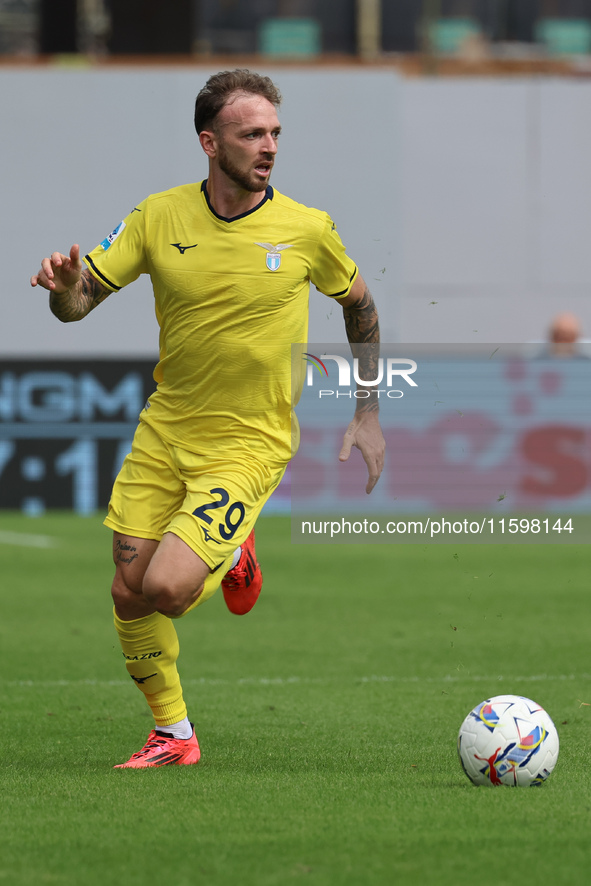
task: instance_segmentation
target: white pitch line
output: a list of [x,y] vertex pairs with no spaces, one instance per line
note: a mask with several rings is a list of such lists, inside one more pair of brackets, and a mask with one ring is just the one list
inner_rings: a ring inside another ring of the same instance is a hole
[[57,547],[59,543],[58,539],[49,536],[23,533],[8,531],[4,531],[0,530],[0,544],[16,546],[43,548],[52,548]]
[[[202,686],[235,685],[268,686],[309,685],[325,685],[337,683],[394,683],[403,684],[426,683],[432,684],[474,682],[492,684],[496,683],[569,682],[591,680],[591,673],[579,674],[541,675],[504,675],[500,676],[468,675],[464,676],[446,675],[439,677],[422,677],[414,676],[408,677],[385,675],[356,676],[349,679],[337,678],[277,677],[251,677],[228,680],[216,678],[195,678],[183,679],[183,685]],[[0,685],[37,688],[36,687],[126,686],[130,684],[126,680],[68,680],[38,681],[20,680],[4,681],[0,680]]]

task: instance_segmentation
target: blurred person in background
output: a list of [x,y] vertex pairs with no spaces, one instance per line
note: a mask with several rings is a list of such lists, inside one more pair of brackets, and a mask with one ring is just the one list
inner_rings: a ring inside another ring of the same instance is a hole
[[561,312],[553,318],[548,331],[548,341],[543,353],[543,357],[562,358],[585,357],[580,348],[581,330],[581,324],[577,316],[569,312]]

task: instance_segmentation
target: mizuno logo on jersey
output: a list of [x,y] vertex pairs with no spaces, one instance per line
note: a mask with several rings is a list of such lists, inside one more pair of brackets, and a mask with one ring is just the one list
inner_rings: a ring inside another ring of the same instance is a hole
[[183,254],[184,256],[185,251],[192,248],[194,248],[199,244],[195,244],[189,245],[184,246],[179,243],[171,243],[170,245],[177,248],[182,256]]
[[221,542],[216,539],[211,535],[206,527],[202,526],[200,527],[202,528],[204,535],[204,540],[207,542],[212,541],[217,544],[221,544]]
[[266,265],[269,270],[274,271],[278,270],[281,264],[281,258],[282,260],[281,252],[289,248],[292,248],[293,244],[277,244],[276,246],[270,243],[263,243],[257,242],[254,244],[267,250],[266,257]]

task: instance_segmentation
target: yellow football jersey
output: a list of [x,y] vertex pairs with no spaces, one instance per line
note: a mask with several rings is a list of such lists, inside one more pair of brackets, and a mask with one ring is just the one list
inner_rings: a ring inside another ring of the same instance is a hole
[[299,204],[269,187],[257,208],[232,219],[222,218],[212,209],[204,183],[182,186],[151,196],[141,203],[84,259],[92,274],[114,292],[146,272],[151,277],[160,332],[160,358],[153,374],[158,387],[140,416],[168,442],[195,452],[242,453],[246,450],[270,463],[286,462],[292,454],[291,425],[291,343],[307,342],[309,281],[329,297],[340,298],[347,296],[358,270],[348,255],[328,214]]

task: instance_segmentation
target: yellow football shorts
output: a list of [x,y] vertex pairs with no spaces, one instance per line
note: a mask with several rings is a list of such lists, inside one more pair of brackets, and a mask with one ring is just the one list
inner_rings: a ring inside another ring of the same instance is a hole
[[131,452],[126,458],[115,482],[104,524],[115,531],[135,537],[160,540],[166,531],[176,534],[215,571],[227,560],[249,535],[264,504],[278,485],[285,470],[285,465],[269,467],[251,456],[198,455],[163,441],[151,426],[141,421],[135,433]]

